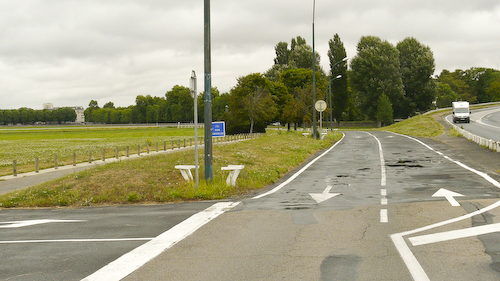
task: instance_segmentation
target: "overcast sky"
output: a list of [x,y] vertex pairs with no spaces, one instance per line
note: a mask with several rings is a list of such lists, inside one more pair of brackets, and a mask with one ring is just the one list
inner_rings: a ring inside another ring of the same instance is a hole
[[[190,70],[195,70],[198,77],[198,90],[203,91],[204,64],[203,49],[203,0],[0,0],[0,109],[27,107],[41,109],[43,103],[51,102],[56,106],[88,106],[89,100],[97,100],[100,106],[111,100],[117,107],[135,104],[136,95],[162,96],[176,85],[189,86]],[[316,0],[315,34],[316,50],[320,54],[322,67],[328,72],[328,42],[337,32],[345,45],[348,57],[356,56],[356,46],[361,36],[372,35],[395,44],[407,37],[414,37],[433,51],[436,64],[436,75],[443,70],[467,69],[471,67],[487,67],[500,69],[500,1],[496,0],[352,0],[348,1]],[[211,0],[212,85],[227,93],[236,83],[236,78],[255,72],[264,72],[272,66],[275,55],[274,46],[281,41],[289,42],[293,37],[302,36],[312,46],[312,28],[313,0],[245,0],[215,1]]]

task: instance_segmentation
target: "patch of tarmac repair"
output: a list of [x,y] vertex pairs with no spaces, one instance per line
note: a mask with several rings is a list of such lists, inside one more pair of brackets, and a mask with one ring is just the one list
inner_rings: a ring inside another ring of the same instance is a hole
[[[485,249],[485,253],[491,257],[492,261],[490,266],[495,272],[500,272],[500,245],[496,242],[500,240],[500,233],[491,233],[477,236],[482,243]],[[472,227],[474,227],[493,223],[493,216],[488,212],[486,212],[472,217]],[[469,213],[471,213],[483,208],[483,206],[476,202],[466,202],[461,205],[463,209]]]
[[350,281],[357,280],[358,276],[357,272],[357,268],[362,258],[352,255],[338,255],[336,256],[330,256],[323,260],[320,268],[321,272],[321,281]]

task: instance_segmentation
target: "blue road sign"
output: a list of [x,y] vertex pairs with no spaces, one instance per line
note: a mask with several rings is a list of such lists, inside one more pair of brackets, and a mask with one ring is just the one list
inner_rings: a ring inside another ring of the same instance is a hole
[[223,122],[212,122],[212,137],[225,137],[225,122],[221,121]]

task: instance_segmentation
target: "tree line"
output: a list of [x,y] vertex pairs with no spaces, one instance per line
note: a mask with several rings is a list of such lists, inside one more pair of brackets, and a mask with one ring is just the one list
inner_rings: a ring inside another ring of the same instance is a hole
[[[466,100],[472,103],[500,101],[500,71],[488,68],[471,68],[467,70],[443,71],[434,78],[435,62],[431,49],[412,37],[406,38],[394,45],[387,41],[375,36],[362,36],[358,42],[355,55],[349,59],[340,36],[336,34],[329,41],[328,57],[329,61],[329,68],[326,72],[320,65],[320,55],[301,37],[292,38],[290,42],[280,42],[275,45],[276,56],[271,67],[262,73],[253,73],[237,78],[237,84],[226,93],[220,93],[217,88],[212,88],[212,120],[217,121],[225,121],[228,133],[263,131],[270,122],[278,122],[296,127],[311,123],[313,110],[312,88],[313,84],[313,55],[316,62],[316,100],[324,99],[329,107],[323,116],[332,116],[337,122],[344,121],[369,120],[390,124],[396,118],[406,118],[437,107],[449,107],[452,101]],[[111,101],[100,107],[93,99],[85,111],[85,121],[90,122],[112,124],[171,122],[193,122],[193,101],[188,87],[176,85],[162,97],[137,95],[134,105],[116,108]],[[197,97],[199,122],[204,122],[204,93],[200,93]]]
[[4,125],[13,124],[33,125],[34,124],[60,124],[70,122],[75,122],[77,115],[74,109],[67,107],[52,110],[46,109],[40,110],[36,110],[28,108],[24,108],[7,110],[0,110],[0,124]]

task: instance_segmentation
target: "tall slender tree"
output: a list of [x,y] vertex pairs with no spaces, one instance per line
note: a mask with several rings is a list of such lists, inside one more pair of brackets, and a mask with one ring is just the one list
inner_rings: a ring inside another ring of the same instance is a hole
[[397,44],[397,48],[399,52],[400,67],[405,94],[405,105],[403,113],[404,117],[413,115],[416,112],[422,112],[431,108],[436,99],[437,91],[437,87],[435,82],[432,77],[435,69],[434,57],[430,47],[422,44],[415,38],[409,37]]
[[404,92],[400,69],[399,54],[398,50],[389,42],[373,36],[366,36],[361,38],[357,46],[357,55],[351,60],[352,76],[352,85],[356,93],[360,109],[369,119],[374,120],[376,119],[377,104],[381,95],[386,94],[389,98],[393,106],[395,117],[402,117],[404,110]]
[[333,96],[331,98],[327,103],[332,103],[333,116],[337,121],[338,124],[342,117],[342,115],[347,109],[349,101],[348,83],[347,70],[346,51],[339,35],[335,34],[333,39],[329,40],[329,48],[328,55],[330,63],[330,73],[329,88]]

